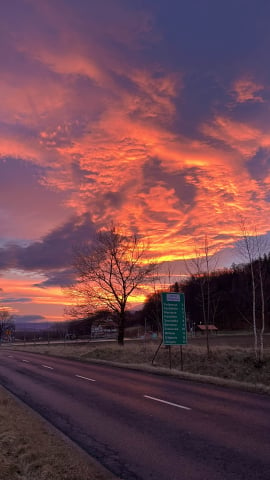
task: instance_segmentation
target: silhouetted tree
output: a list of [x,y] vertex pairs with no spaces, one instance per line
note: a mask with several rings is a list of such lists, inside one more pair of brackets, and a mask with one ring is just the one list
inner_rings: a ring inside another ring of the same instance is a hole
[[259,237],[255,226],[251,231],[248,227],[244,218],[241,218],[241,226],[242,238],[239,244],[239,249],[244,258],[248,260],[251,282],[252,308],[252,320],[254,340],[254,353],[256,362],[261,363],[263,359],[264,347],[265,317],[265,278],[262,257],[263,249],[267,248],[263,243],[262,237]]
[[4,307],[0,305],[0,344],[1,344],[3,337],[6,331],[10,329],[14,330],[14,328],[13,315],[11,314],[9,309]]
[[205,235],[202,247],[198,248],[195,244],[194,252],[194,256],[190,263],[186,262],[186,267],[188,271],[192,277],[196,278],[198,284],[200,289],[200,296],[202,312],[203,322],[205,326],[206,332],[206,344],[207,356],[210,357],[209,331],[208,327],[210,323],[211,303],[211,298],[210,277],[215,266],[216,268],[217,258],[212,247],[210,247],[207,234]]
[[151,327],[152,330],[156,332],[162,331],[162,316],[161,301],[161,297],[160,292],[156,291],[155,292],[147,296],[142,311],[142,316],[143,318],[147,318],[148,323],[150,323]]
[[123,345],[126,319],[126,310],[128,301],[131,295],[140,288],[144,282],[148,281],[150,276],[155,271],[155,265],[146,259],[147,247],[142,239],[135,234],[130,234],[124,231],[119,227],[112,225],[109,229],[98,232],[95,242],[89,243],[75,249],[74,262],[73,264],[78,276],[78,282],[74,284],[70,290],[72,297],[76,299],[76,306],[93,313],[97,310],[107,309],[117,314],[118,322],[118,343]]

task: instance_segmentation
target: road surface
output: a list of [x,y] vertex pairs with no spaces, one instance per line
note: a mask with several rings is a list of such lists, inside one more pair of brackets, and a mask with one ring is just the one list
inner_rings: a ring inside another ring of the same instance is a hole
[[2,349],[0,351],[0,383],[37,411],[119,477],[128,480],[270,480],[270,400],[267,396],[248,393],[166,377],[100,365],[87,364],[30,353]]

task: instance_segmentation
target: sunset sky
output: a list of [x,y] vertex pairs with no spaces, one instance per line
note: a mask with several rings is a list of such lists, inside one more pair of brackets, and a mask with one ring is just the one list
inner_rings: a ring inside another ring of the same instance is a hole
[[200,246],[206,234],[210,244],[220,251],[221,265],[230,265],[235,258],[234,246],[240,235],[240,218],[244,217],[248,225],[256,225],[257,233],[266,237],[269,232],[270,194],[270,2],[262,0],[9,0],[1,3],[0,84],[0,302],[11,309],[19,321],[53,321],[62,319],[64,300],[61,286],[71,281],[71,248],[113,221],[147,237],[153,258],[180,266],[178,260],[191,257],[195,243]]

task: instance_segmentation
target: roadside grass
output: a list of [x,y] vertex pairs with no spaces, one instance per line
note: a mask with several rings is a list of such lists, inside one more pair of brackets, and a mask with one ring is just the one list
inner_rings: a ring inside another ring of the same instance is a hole
[[[239,347],[221,346],[211,348],[211,358],[207,359],[205,347],[194,345],[187,345],[182,347],[183,357],[183,371],[187,373],[253,384],[259,384],[270,387],[270,348],[265,349],[265,355],[263,364],[259,368],[255,366],[252,349]],[[126,342],[123,348],[114,343],[57,344],[16,346],[15,348],[50,355],[58,356],[87,362],[94,360],[114,362],[118,364],[145,366],[150,366],[153,358],[158,346],[158,342],[150,342],[140,343]],[[158,352],[154,363],[156,368],[169,368],[169,349],[162,346]],[[176,346],[171,348],[171,366],[174,371],[181,371],[181,348]]]
[[10,394],[0,387],[0,480],[107,480],[115,478],[113,475],[108,474],[85,454],[77,449],[72,445],[67,443],[59,436],[37,415],[33,415],[33,412],[24,405],[16,401]]

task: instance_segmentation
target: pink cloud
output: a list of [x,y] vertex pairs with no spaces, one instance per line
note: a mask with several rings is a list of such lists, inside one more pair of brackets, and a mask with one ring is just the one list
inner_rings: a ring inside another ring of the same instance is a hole
[[262,97],[257,93],[260,92],[264,89],[263,85],[257,83],[248,78],[240,78],[233,84],[232,93],[238,103],[244,103],[249,101],[262,103],[264,101]]
[[222,141],[232,148],[239,152],[241,156],[239,160],[244,157],[254,155],[264,137],[263,133],[257,128],[246,123],[242,122],[238,122],[230,118],[222,117],[216,117],[212,123],[202,125],[202,133],[211,137]]

